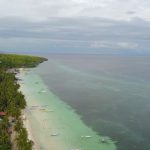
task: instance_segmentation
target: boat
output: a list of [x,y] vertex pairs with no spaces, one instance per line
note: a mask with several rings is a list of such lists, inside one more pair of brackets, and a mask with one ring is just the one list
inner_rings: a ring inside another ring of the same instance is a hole
[[88,135],[84,136],[80,136],[83,138],[92,138],[92,136]]
[[48,105],[43,105],[40,107],[48,107]]
[[40,106],[34,105],[31,107],[38,107]]
[[47,110],[45,108],[41,108],[38,110],[45,111]]
[[103,137],[100,141],[102,142],[100,143],[108,143],[108,140],[104,138]]
[[58,136],[60,134],[56,133],[52,133],[51,136]]
[[42,90],[38,93],[45,93],[46,91],[47,90]]

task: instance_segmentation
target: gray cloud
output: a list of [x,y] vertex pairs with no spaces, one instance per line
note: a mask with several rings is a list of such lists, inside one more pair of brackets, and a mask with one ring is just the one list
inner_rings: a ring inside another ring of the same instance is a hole
[[[138,17],[146,20],[150,20],[149,13],[150,15],[150,3],[149,1],[141,0],[125,0],[127,1],[121,0],[10,0],[1,0],[0,3],[0,17],[4,17],[8,16],[19,17],[25,18],[34,21],[47,20],[52,17],[77,17],[81,16],[86,17],[97,17],[110,19],[117,20],[131,20],[135,17]],[[136,12],[136,14],[134,13],[132,12]]]
[[0,0],[0,50],[14,49],[17,50],[23,49],[38,50],[40,51],[40,49],[48,51],[56,50],[61,51],[85,51],[93,53],[108,52],[124,51],[149,52],[150,42],[150,16],[149,18],[150,10],[150,2],[143,0],[125,0],[127,1],[119,0],[10,0]]
[[140,19],[136,19],[130,22],[122,21],[116,21],[107,19],[89,18],[52,18],[47,21],[39,22],[33,22],[28,20],[24,20],[19,18],[13,18],[7,17],[9,18],[0,18],[0,50],[7,49],[21,49],[44,50],[48,51],[54,49],[58,49],[64,51],[70,48],[70,51],[76,49],[81,52],[88,48],[91,53],[94,52],[108,51],[108,52],[120,50],[131,50],[139,52],[139,50],[145,51],[149,51],[150,41],[150,23]]

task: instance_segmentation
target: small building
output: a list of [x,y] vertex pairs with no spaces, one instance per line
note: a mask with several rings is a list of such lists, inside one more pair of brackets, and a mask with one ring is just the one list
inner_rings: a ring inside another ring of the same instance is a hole
[[0,116],[5,116],[7,114],[4,112],[0,112]]

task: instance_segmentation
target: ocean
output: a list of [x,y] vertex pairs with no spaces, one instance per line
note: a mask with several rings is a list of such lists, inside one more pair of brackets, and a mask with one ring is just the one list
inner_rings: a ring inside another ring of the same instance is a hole
[[105,55],[89,55],[55,54],[45,56],[50,60],[36,67],[36,71],[44,81],[45,85],[47,85],[50,91],[51,91],[56,95],[64,102],[68,105],[79,115],[81,119],[87,126],[100,135],[107,136],[116,142],[117,148],[119,150],[150,150],[150,121],[149,117],[150,113],[150,56],[127,56]]

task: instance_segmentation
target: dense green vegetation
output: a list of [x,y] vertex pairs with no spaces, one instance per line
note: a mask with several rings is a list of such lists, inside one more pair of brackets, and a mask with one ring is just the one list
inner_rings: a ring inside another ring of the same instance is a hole
[[0,67],[7,68],[13,68],[28,67],[35,67],[40,63],[48,59],[40,57],[32,56],[24,55],[8,54],[0,54],[0,65],[1,63]]
[[9,123],[7,118],[6,117],[2,119],[4,120],[1,122],[0,123],[0,150],[10,150],[11,148],[10,136],[7,131],[8,127],[9,127]]
[[17,146],[18,150],[31,150],[32,148],[33,142],[30,140],[28,140],[28,135],[26,129],[22,127],[23,125],[21,120],[19,120],[21,119],[17,120],[16,124],[15,129],[19,134],[16,140],[17,140]]
[[[6,115],[0,117],[1,121],[0,122],[0,150],[8,150],[12,149],[11,132],[8,132],[11,128],[12,132],[16,132],[17,137],[16,138],[16,143],[17,147],[15,147],[19,150],[31,150],[32,148],[32,141],[28,140],[28,137],[27,132],[25,128],[23,128],[22,120],[20,119],[21,111],[21,110],[25,108],[26,104],[26,102],[24,96],[21,92],[18,91],[19,87],[20,87],[18,83],[14,73],[8,71],[12,68],[30,67],[34,67],[40,63],[46,60],[45,58],[29,56],[22,55],[0,54],[0,112],[4,112]],[[14,121],[15,119],[15,124],[11,119],[9,118],[13,118]]]

